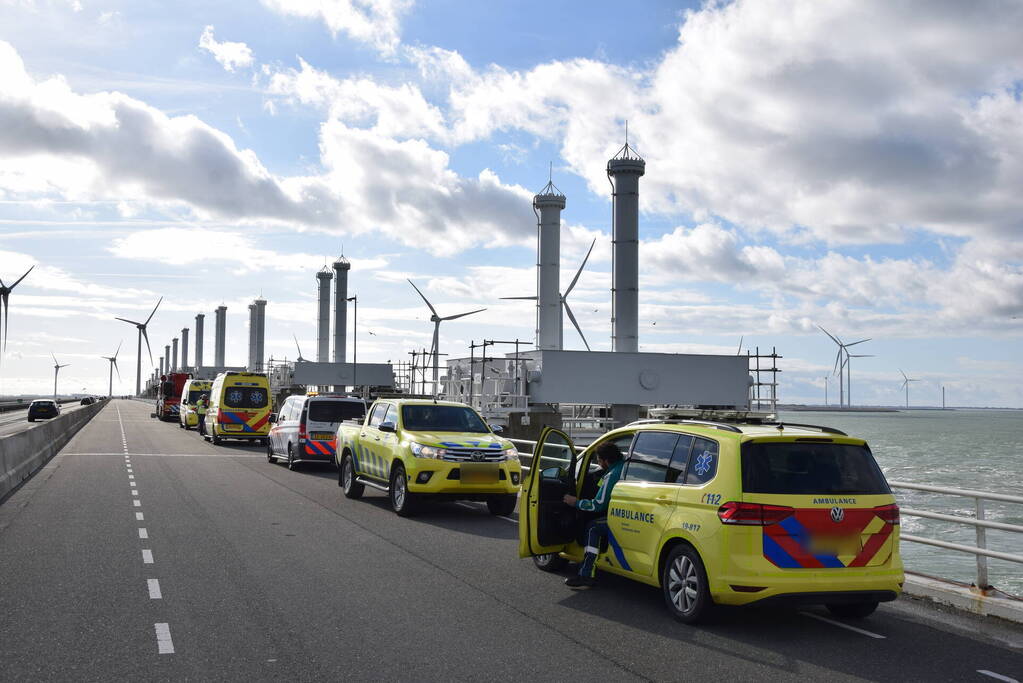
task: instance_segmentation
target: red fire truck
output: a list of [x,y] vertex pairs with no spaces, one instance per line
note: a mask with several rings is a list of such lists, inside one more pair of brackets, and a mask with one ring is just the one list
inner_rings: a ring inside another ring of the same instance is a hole
[[187,373],[172,373],[161,376],[161,383],[154,415],[164,421],[179,421],[180,400],[186,381],[192,376]]

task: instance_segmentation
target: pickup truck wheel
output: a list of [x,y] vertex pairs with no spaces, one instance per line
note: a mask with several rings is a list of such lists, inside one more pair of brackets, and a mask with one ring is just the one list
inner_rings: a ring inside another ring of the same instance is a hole
[[294,471],[298,468],[298,463],[295,461],[293,447],[290,443],[287,448],[287,465],[289,470]]
[[508,516],[514,511],[517,501],[517,494],[507,494],[503,495],[496,495],[488,498],[486,502],[489,512],[495,516]]
[[389,497],[393,511],[400,516],[407,517],[414,514],[417,501],[415,495],[408,490],[406,473],[403,465],[399,464],[394,467],[391,476],[389,490]]
[[364,485],[356,481],[356,477],[353,459],[351,454],[345,454],[341,467],[339,471],[339,486],[341,486],[345,497],[351,499],[360,499],[364,492]]
[[689,624],[694,624],[707,614],[713,603],[709,590],[708,581],[702,561],[695,549],[687,545],[678,545],[671,550],[662,570],[661,582],[664,599],[669,611],[676,620]]

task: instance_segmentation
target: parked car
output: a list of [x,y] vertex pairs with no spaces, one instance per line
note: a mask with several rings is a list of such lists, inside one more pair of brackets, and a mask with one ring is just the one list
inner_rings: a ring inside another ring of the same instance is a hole
[[80,405],[86,406],[90,405],[96,402],[95,398],[88,396],[81,398]]
[[270,431],[267,449],[268,461],[272,462],[284,457],[290,469],[294,469],[299,462],[337,462],[336,449],[336,434],[340,425],[347,420],[361,422],[366,413],[366,404],[362,399],[338,394],[311,394],[289,396],[282,405],[279,413],[270,418],[274,425]]
[[29,422],[33,422],[37,419],[48,419],[56,417],[60,414],[60,406],[54,399],[37,399],[32,401],[28,408],[27,419]]

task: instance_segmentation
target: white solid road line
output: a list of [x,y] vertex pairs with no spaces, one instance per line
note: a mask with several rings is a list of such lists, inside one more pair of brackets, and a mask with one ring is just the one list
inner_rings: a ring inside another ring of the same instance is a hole
[[148,579],[147,582],[149,594],[150,599],[162,599],[162,594],[159,583],[158,579]]
[[135,513],[136,517],[136,521],[143,521],[144,519],[144,514],[141,512],[137,512]]
[[1017,679],[1013,678],[987,670],[977,670],[977,672],[983,675],[1008,683],[1020,683]]
[[885,636],[862,629],[809,612],[800,612],[802,615],[822,621],[851,631],[877,639],[885,639]]
[[175,652],[168,623],[157,623],[154,624],[158,647],[158,654],[172,654]]
[[133,501],[133,505],[136,507],[141,507],[141,501],[137,499]]
[[148,549],[142,549],[142,555],[144,564],[153,564],[154,562],[152,550]]
[[147,539],[149,538],[147,528],[138,528],[138,534],[140,539]]

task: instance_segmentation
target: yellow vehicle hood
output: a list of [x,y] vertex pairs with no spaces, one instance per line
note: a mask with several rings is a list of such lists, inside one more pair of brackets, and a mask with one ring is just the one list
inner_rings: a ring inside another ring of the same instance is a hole
[[459,433],[445,432],[415,432],[407,431],[403,434],[409,439],[423,445],[432,446],[440,448],[475,448],[495,451],[513,447],[510,442],[490,434]]

